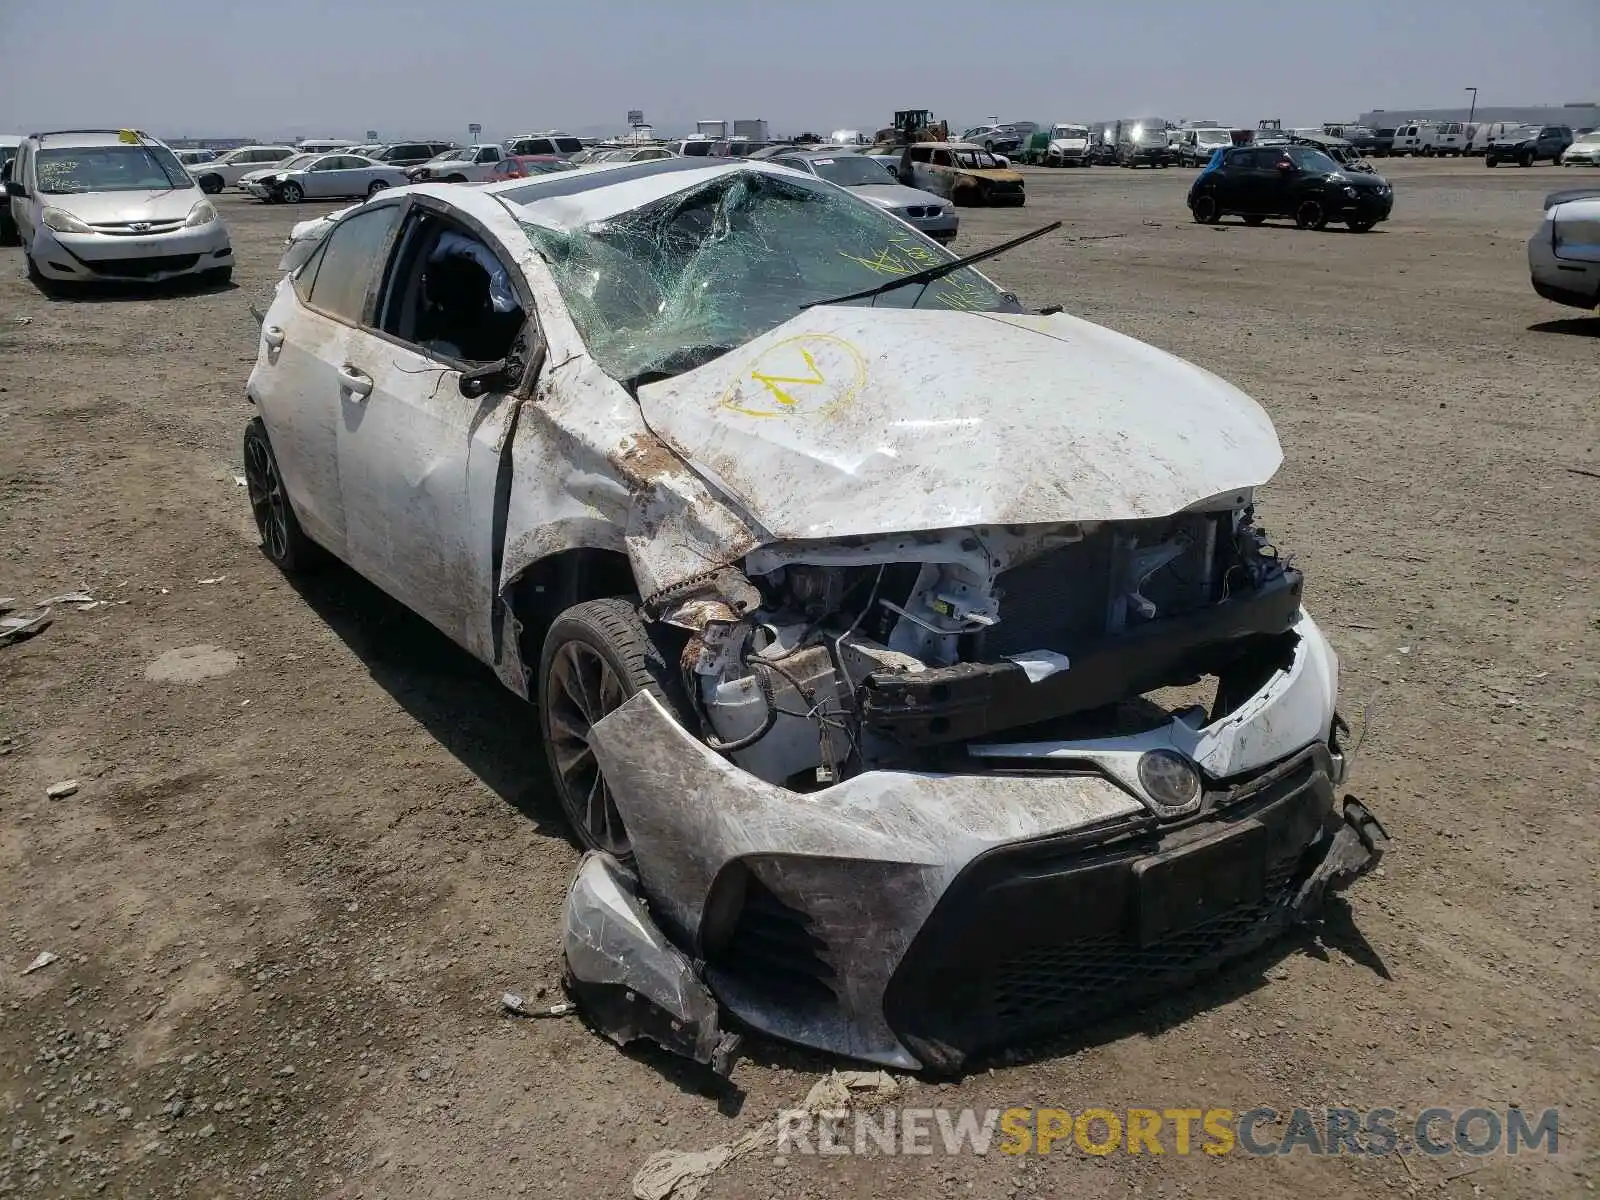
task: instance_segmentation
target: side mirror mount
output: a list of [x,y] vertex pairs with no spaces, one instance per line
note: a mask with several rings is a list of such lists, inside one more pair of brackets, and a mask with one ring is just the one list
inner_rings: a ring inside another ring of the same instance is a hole
[[513,382],[511,360],[503,359],[488,363],[472,371],[461,373],[457,389],[464,398],[475,400],[492,391],[505,388]]
[[6,199],[17,198],[26,198],[28,194],[26,186],[19,181],[9,180],[0,186]]

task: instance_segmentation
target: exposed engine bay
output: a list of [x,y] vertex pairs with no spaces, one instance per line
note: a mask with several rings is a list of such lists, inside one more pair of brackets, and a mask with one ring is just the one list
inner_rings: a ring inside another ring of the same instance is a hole
[[1113,706],[1156,688],[1195,683],[1208,674],[1220,680],[1213,712],[1259,687],[1261,667],[1292,653],[1291,625],[1301,603],[1301,578],[1256,525],[1248,493],[1228,507],[1147,521],[969,529],[763,548],[746,556],[743,577],[725,570],[700,583],[691,597],[655,597],[661,619],[692,633],[680,659],[684,688],[706,744],[765,782],[807,792],[883,766],[933,766],[964,751],[960,743],[1025,727],[1041,736],[1062,736],[1059,722]]

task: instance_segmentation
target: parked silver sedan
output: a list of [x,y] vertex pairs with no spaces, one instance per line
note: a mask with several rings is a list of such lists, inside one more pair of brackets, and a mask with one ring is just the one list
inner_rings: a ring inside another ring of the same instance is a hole
[[825,151],[784,155],[770,159],[774,164],[798,170],[851,190],[854,194],[897,217],[941,243],[951,243],[958,234],[959,216],[949,202],[937,195],[902,185],[884,164],[869,156]]
[[403,170],[343,151],[321,155],[300,156],[276,171],[255,173],[244,185],[251,194],[267,202],[299,203],[304,200],[371,196],[387,188],[404,186],[409,182]]

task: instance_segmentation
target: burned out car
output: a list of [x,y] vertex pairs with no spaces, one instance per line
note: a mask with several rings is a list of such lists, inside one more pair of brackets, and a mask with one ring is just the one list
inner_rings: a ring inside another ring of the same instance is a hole
[[725,1068],[731,1029],[748,1029],[880,1064],[950,1070],[994,1046],[1059,1030],[1181,983],[1272,936],[1375,862],[1386,839],[1360,803],[1335,797],[1345,772],[1334,651],[1302,605],[1303,577],[1256,520],[1256,494],[1282,460],[1273,426],[1256,402],[1211,373],[1088,321],[1025,311],[1013,294],[881,209],[825,182],[761,163],[672,159],[464,189],[430,185],[390,192],[337,216],[275,293],[247,390],[260,412],[245,433],[246,482],[267,555],[290,570],[329,550],[439,627],[535,704],[555,790],[587,852],[567,896],[564,951],[571,991],[592,1021],[619,1042],[641,1036]]

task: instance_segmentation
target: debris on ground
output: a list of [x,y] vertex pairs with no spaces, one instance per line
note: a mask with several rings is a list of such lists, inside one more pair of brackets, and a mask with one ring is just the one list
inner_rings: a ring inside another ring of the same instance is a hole
[[[695,1200],[715,1172],[752,1151],[777,1142],[779,1118],[772,1118],[734,1141],[721,1143],[702,1151],[657,1150],[640,1166],[631,1183],[635,1200]],[[898,1092],[898,1082],[884,1071],[834,1071],[812,1086],[798,1110],[813,1114],[840,1113],[888,1099]]]
[[46,790],[46,798],[53,800],[63,799],[74,795],[79,789],[79,782],[75,779],[68,779],[51,784]]
[[222,583],[228,578],[225,574],[208,578],[201,578],[197,580],[197,584],[202,585],[212,585]]
[[36,607],[42,608],[65,604],[93,603],[96,598],[88,592],[82,590],[61,594],[38,601]]
[[15,597],[0,597],[0,615],[12,611],[15,607]]
[[47,610],[32,616],[26,617],[0,616],[0,646],[6,645],[25,640],[39,634],[52,623],[53,617],[51,611]]
[[47,967],[58,959],[59,955],[50,951],[43,951],[26,967],[22,970],[21,975],[27,975]]
[[577,1005],[570,1002],[563,1002],[544,1007],[528,1007],[524,997],[511,993],[504,993],[501,998],[502,1005],[505,1010],[515,1015],[534,1018],[553,1018],[574,1015],[577,1011]]

